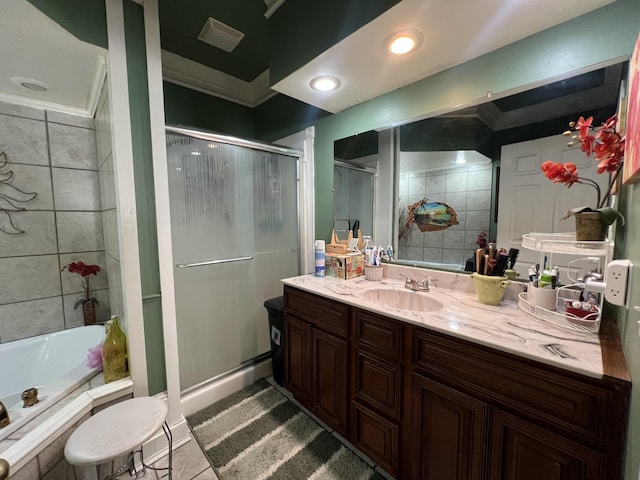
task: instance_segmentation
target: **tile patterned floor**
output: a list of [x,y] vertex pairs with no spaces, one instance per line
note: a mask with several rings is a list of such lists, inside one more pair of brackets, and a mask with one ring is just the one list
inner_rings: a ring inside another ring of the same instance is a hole
[[[191,441],[175,450],[173,454],[173,480],[219,480],[217,476],[211,467],[204,453],[196,441],[192,439]],[[307,413],[309,414],[325,428],[340,440],[349,448],[382,475],[390,480],[395,480],[374,464],[370,459],[359,452],[348,442],[330,429],[311,414],[295,400],[290,392],[274,382],[272,377],[268,377],[266,380],[283,393]],[[153,467],[166,467],[169,460],[165,457],[154,464]],[[163,474],[159,473],[156,477],[151,476],[151,478],[161,478]],[[119,478],[125,479],[124,475]]]

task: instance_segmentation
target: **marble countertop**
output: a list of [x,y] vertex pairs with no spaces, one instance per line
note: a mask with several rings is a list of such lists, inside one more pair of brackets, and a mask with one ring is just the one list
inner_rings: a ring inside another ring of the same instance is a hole
[[429,296],[445,305],[441,309],[427,312],[407,310],[389,307],[366,298],[366,291],[381,288],[406,290],[399,274],[400,269],[387,269],[381,282],[370,282],[361,277],[345,281],[330,277],[321,278],[310,275],[282,279],[283,283],[315,294],[390,317],[544,363],[596,378],[603,378],[603,365],[600,341],[598,334],[580,332],[562,328],[530,316],[518,307],[515,299],[522,284],[514,284],[500,306],[481,305],[473,291],[470,277],[464,275],[420,269],[412,278],[427,275],[437,280],[437,286],[432,286],[429,292],[416,292],[420,295]]

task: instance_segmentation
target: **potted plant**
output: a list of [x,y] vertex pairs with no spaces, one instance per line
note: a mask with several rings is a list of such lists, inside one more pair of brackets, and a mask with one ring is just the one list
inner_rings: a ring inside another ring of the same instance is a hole
[[83,287],[85,291],[85,297],[78,300],[74,305],[74,309],[77,309],[80,304],[83,308],[84,325],[91,325],[96,324],[95,307],[98,303],[97,299],[91,296],[90,275],[97,276],[97,273],[101,271],[101,267],[97,265],[88,265],[81,261],[73,262],[63,267],[62,270],[67,270],[71,273],[75,273],[83,277]]
[[562,183],[570,187],[575,183],[589,185],[595,188],[597,195],[596,207],[582,206],[567,210],[561,220],[576,216],[576,239],[580,241],[603,241],[606,234],[607,227],[619,219],[624,225],[624,218],[620,212],[606,205],[623,164],[624,157],[625,139],[617,132],[616,127],[618,120],[616,114],[608,119],[599,127],[592,127],[593,117],[585,119],[581,116],[577,122],[571,122],[569,130],[565,131],[563,135],[573,137],[567,146],[581,145],[581,150],[589,157],[593,156],[598,163],[598,175],[607,172],[611,174],[611,180],[604,196],[601,195],[601,190],[598,184],[593,180],[579,176],[576,165],[570,162],[562,164],[558,162],[546,161],[541,165],[541,169],[547,178],[557,183]]

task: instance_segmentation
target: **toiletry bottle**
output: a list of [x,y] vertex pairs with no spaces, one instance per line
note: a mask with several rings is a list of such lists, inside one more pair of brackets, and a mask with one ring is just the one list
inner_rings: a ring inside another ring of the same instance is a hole
[[374,245],[372,240],[370,236],[364,236],[365,252],[365,265],[370,265],[368,266],[374,265],[373,261],[373,253]]
[[315,271],[314,273],[316,277],[325,277],[325,240],[315,240]]
[[129,375],[128,368],[128,360],[126,338],[119,325],[119,320],[117,316],[113,315],[106,325],[106,337],[102,349],[103,371],[105,384],[107,383],[121,379]]

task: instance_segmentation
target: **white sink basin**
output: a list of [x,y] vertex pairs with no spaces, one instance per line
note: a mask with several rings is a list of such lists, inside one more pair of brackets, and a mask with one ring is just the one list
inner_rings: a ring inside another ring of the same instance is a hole
[[422,292],[405,289],[374,288],[362,293],[362,298],[371,301],[387,307],[405,310],[426,312],[427,311],[436,311],[442,309],[445,305],[438,299],[434,298],[433,294],[429,292]]

